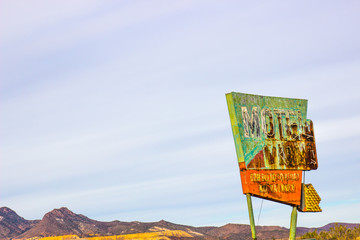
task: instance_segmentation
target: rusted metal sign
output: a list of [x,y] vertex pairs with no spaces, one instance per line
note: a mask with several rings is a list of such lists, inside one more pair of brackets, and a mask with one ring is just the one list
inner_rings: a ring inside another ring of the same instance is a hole
[[307,109],[307,100],[273,97],[269,97],[232,92],[226,95],[235,142],[238,159],[239,162],[244,162],[247,169],[280,169],[303,170],[311,170],[317,168],[317,161],[314,134],[312,121],[306,119]]
[[272,200],[287,204],[299,206],[301,205],[301,193],[302,171],[293,171],[285,170],[281,171],[271,170],[247,170],[241,172],[241,179],[243,192],[244,194],[249,193],[256,196],[263,198]]
[[307,112],[307,100],[289,98],[271,97],[239,93],[232,92],[226,95],[238,161],[241,173],[243,192],[259,197],[281,202],[286,204],[300,206],[301,198],[301,191],[302,171],[307,170],[315,170],[318,166],[313,125],[312,121],[306,118]]

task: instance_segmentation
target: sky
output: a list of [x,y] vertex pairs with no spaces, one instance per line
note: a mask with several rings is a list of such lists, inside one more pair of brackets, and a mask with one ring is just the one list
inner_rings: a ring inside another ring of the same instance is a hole
[[[360,223],[360,158],[360,13],[360,3],[356,1],[284,1],[142,0],[83,0],[71,1],[49,0],[0,0],[0,206],[8,206],[26,219],[41,219],[45,213],[55,208],[66,207],[75,212],[100,221],[136,221],[153,222],[163,219],[174,223],[197,226],[220,226],[229,223],[249,224],[246,199],[242,192],[240,177],[225,95],[231,91],[261,95],[308,99],[307,119],[313,119],[319,168],[306,173],[306,183],[312,183],[322,199],[320,204],[323,213],[298,213],[298,226],[319,227],[331,222],[347,222]],[[276,225],[289,227],[292,207],[253,197],[254,218],[257,225]]]

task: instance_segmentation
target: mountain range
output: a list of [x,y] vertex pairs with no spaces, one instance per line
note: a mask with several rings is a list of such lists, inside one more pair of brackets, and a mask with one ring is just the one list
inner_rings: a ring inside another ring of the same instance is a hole
[[[55,209],[45,214],[41,220],[27,220],[20,216],[15,211],[3,206],[0,210],[0,240],[21,239],[26,239],[40,237],[58,236],[65,235],[76,235],[80,237],[99,236],[108,236],[161,231],[172,230],[180,230],[187,233],[186,237],[170,237],[170,239],[207,240],[232,240],[251,239],[251,235],[250,226],[245,224],[229,224],[219,227],[209,226],[211,227],[195,227],[176,224],[162,220],[158,222],[123,222],[119,221],[105,222],[94,220],[80,214],[76,214],[64,207],[59,209]],[[288,228],[276,226],[256,226],[258,239],[274,239],[288,238],[289,232]],[[315,228],[307,228],[299,227],[297,230],[297,235],[302,235],[307,232],[315,230]],[[319,231],[324,230],[328,230],[336,223],[332,223],[317,229]],[[352,227],[359,226],[359,224],[342,223],[348,227]]]

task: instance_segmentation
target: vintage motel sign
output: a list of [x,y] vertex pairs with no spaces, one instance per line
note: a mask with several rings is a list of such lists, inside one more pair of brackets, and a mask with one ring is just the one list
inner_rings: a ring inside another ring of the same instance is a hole
[[[273,97],[255,95],[233,92],[226,94],[226,96],[240,171],[243,193],[275,201],[297,207],[300,211],[322,211],[318,206],[320,199],[314,188],[302,183],[302,171],[313,170],[317,169],[318,165],[315,142],[313,124],[311,120],[307,119],[307,100],[300,99]],[[316,206],[310,206],[305,203],[315,203]],[[316,201],[311,201],[315,195]]]

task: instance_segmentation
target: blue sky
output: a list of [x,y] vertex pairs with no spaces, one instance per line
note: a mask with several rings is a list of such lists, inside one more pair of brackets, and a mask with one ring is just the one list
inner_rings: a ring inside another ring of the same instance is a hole
[[[358,1],[200,1],[149,1],[79,0],[75,1],[33,0],[2,0],[0,10],[1,103],[0,128],[1,135],[0,188],[0,205],[9,207],[27,219],[41,219],[45,213],[55,208],[65,206],[74,211],[98,220],[145,221],[165,220],[177,223],[199,226],[249,222],[245,197],[242,192],[234,145],[224,93],[233,91],[262,95],[308,99],[308,118],[313,120],[318,154],[319,170],[306,173],[306,183],[312,183],[322,198],[322,213],[299,213],[298,226],[321,226],[333,221],[360,222],[360,192],[357,186],[360,182],[360,93],[360,18]],[[259,219],[261,200],[253,199],[256,224],[289,226],[291,207],[264,200]]]

